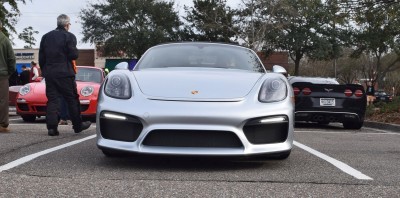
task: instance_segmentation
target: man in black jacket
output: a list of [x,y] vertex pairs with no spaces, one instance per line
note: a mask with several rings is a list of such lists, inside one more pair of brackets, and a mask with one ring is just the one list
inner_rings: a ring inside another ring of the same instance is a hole
[[77,42],[74,34],[68,32],[71,24],[68,15],[62,14],[57,17],[57,28],[49,32],[43,36],[40,43],[39,56],[39,63],[41,66],[42,74],[45,79],[46,85],[46,95],[48,100],[47,105],[46,120],[48,132],[48,135],[53,136],[59,135],[58,129],[58,120],[60,109],[60,104],[59,100],[60,96],[64,97],[68,105],[68,109],[75,133],[80,133],[81,131],[89,128],[91,124],[89,121],[83,122],[81,118],[79,97],[75,80],[75,75],[72,64],[72,60],[76,60],[78,56]]
[[22,85],[24,85],[30,82],[30,72],[28,68],[27,69],[26,65],[23,65],[22,68],[22,72],[20,74],[20,80]]

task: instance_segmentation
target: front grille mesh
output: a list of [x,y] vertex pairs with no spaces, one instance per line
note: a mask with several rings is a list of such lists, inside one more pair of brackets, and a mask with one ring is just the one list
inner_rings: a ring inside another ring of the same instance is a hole
[[17,104],[18,108],[22,111],[29,111],[29,108],[27,104]]
[[154,130],[148,134],[143,142],[143,145],[152,146],[180,147],[198,147],[221,148],[239,148],[243,147],[243,146],[240,140],[233,132],[225,131],[219,131],[197,130]]
[[249,142],[253,144],[263,144],[280,143],[285,142],[288,136],[289,122],[272,123],[264,124],[266,123],[254,124],[254,121],[250,121],[247,123],[253,123],[251,124],[246,124],[243,129],[245,135]]
[[126,116],[128,120],[119,120],[104,118],[106,117],[102,116],[100,118],[100,131],[102,136],[106,139],[115,140],[119,141],[132,142],[136,141],[142,131],[143,127],[143,126],[140,120],[135,117],[131,116]]

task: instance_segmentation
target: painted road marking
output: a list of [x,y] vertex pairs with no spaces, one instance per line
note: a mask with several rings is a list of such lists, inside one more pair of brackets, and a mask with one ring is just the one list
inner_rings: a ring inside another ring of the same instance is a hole
[[358,179],[363,180],[373,180],[372,178],[366,175],[355,169],[344,163],[326,155],[320,152],[309,147],[298,142],[294,141],[294,145],[318,157],[330,163],[338,168],[344,172]]
[[[375,131],[387,133],[388,131],[386,130],[373,128],[367,127],[362,127],[369,130],[374,130]],[[389,133],[397,133],[395,132],[394,132],[390,131]],[[396,134],[400,134],[400,133],[396,132],[398,133]]]
[[311,133],[328,134],[354,134],[373,135],[400,135],[400,133],[393,132],[389,131],[375,129],[376,132],[373,133],[369,132],[368,133],[362,132],[357,132],[351,131],[347,132],[329,131],[308,131],[304,130],[294,131],[296,133]]
[[22,120],[22,118],[17,118],[15,119],[8,119],[11,121]]
[[11,162],[2,166],[0,166],[0,172],[8,170],[23,164],[28,162],[36,158],[47,154],[64,148],[83,142],[94,138],[96,137],[96,135],[92,135],[85,138],[77,140],[64,144],[36,153],[26,156],[17,160]]
[[[294,140],[293,144],[298,147],[324,160],[330,163],[344,172],[358,179],[363,180],[373,180],[372,178],[366,175],[344,163],[326,155],[320,152],[300,143]],[[29,155],[9,163],[2,166],[0,166],[0,172],[11,169],[18,166],[28,162],[36,158],[58,150],[77,144],[94,138],[97,136],[92,134],[91,136],[78,140],[73,141],[68,143],[45,150],[40,152]],[[12,124],[15,125],[33,125],[31,124]],[[302,131],[305,132],[314,132],[312,131]],[[300,130],[295,132],[301,132]]]

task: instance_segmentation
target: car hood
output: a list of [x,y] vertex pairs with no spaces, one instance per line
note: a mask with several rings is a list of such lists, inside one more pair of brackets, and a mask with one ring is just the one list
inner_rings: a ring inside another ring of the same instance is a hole
[[208,69],[184,70],[167,68],[169,69],[153,69],[134,71],[133,73],[136,79],[142,93],[153,99],[190,100],[216,100],[239,99],[245,97],[251,90],[260,78],[262,77],[263,73],[252,72],[241,70],[219,69],[212,68]]

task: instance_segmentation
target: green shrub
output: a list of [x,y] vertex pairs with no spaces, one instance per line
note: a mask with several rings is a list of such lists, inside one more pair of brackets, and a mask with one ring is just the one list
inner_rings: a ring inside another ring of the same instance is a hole
[[370,116],[374,115],[375,111],[375,108],[377,108],[373,105],[369,105],[368,107],[367,105],[366,111],[366,115],[367,117]]
[[383,102],[379,102],[375,103],[372,105],[367,106],[366,111],[366,116],[371,116],[375,114],[390,113],[396,112],[400,112],[400,96],[398,96],[394,98],[392,102],[387,102],[389,103]]
[[394,97],[393,101],[388,103],[383,104],[380,108],[380,112],[383,113],[400,112],[400,97],[398,96],[396,97]]

